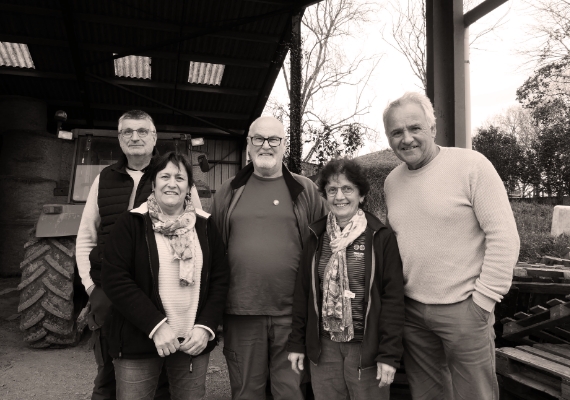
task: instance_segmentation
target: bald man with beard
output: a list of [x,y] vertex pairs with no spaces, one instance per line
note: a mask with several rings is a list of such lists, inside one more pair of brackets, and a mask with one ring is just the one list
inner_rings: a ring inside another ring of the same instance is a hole
[[265,399],[265,387],[268,375],[271,381],[271,391],[275,400],[286,399],[303,399],[300,384],[303,377],[293,372],[288,361],[285,346],[291,329],[293,293],[303,243],[309,234],[308,224],[326,214],[326,206],[314,183],[307,178],[290,172],[283,163],[286,144],[285,131],[281,122],[273,117],[260,117],[252,123],[247,139],[247,150],[252,162],[244,168],[234,177],[225,182],[215,195],[211,210],[213,218],[221,232],[227,248],[230,267],[230,285],[224,320],[224,351],[229,369],[232,399]]

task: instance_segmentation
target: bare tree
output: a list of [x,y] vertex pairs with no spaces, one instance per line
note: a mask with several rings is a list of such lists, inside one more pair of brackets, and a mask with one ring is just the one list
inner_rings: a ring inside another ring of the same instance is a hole
[[521,51],[535,67],[541,67],[568,59],[570,52],[570,0],[526,0],[528,7],[528,12],[532,14],[534,23],[530,27],[534,41],[526,48]]
[[[371,22],[374,11],[378,7],[377,3],[364,0],[325,0],[307,8],[302,21],[302,39],[303,45],[301,105],[303,140],[308,147],[306,162],[324,146],[332,147],[339,146],[341,151],[345,148],[349,151],[355,151],[342,144],[348,141],[339,137],[345,135],[368,135],[373,131],[359,121],[359,117],[369,112],[370,104],[363,100],[367,85],[381,58],[379,54],[347,54],[346,40],[353,38],[364,24]],[[339,88],[353,87],[356,94],[353,99],[348,99],[341,110],[324,107],[337,93]],[[269,98],[267,109],[282,120],[288,119],[289,113],[288,105],[274,98]],[[289,62],[287,58],[282,70],[289,99],[291,99],[291,88],[289,72]],[[352,139],[347,142],[355,143]]]
[[505,133],[516,137],[518,142],[524,150],[531,149],[532,143],[536,140],[538,133],[538,129],[534,123],[531,111],[519,105],[515,105],[508,108],[502,112],[487,119],[482,125],[481,129],[486,129],[492,126],[499,128],[499,130]]
[[[426,8],[424,0],[390,0],[387,9],[392,18],[392,22],[389,28],[385,25],[382,29],[382,33],[385,41],[392,47],[405,57],[413,73],[418,79],[420,83],[419,88],[425,91],[427,86],[426,73],[426,66],[427,62],[426,55]],[[474,29],[470,29],[470,47],[482,37],[502,26],[509,9],[508,7],[504,14],[499,14],[498,18],[493,19],[491,23],[482,23],[478,22]],[[464,12],[470,10],[480,2],[480,0],[464,0],[463,4]]]

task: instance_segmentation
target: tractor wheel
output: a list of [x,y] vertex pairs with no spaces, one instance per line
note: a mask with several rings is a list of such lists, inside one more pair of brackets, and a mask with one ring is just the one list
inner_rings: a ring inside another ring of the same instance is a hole
[[25,256],[20,265],[22,272],[21,284],[17,287],[20,291],[20,301],[18,310],[21,314],[20,321],[20,328],[24,333],[24,341],[34,348],[63,347],[76,344],[79,336],[75,325],[74,296],[75,236],[59,238],[34,238],[24,245]]

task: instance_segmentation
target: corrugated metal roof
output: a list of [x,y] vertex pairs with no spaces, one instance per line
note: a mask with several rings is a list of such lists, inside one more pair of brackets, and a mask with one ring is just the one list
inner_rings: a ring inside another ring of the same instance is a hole
[[29,68],[34,69],[35,67],[32,59],[27,45],[22,43],[18,43],[0,42],[0,65],[5,66],[17,67],[22,68]]
[[[140,108],[149,110],[159,125],[192,129],[207,126],[204,122],[168,110],[166,104],[228,129],[246,130],[249,122],[258,116],[275,78],[284,49],[278,42],[289,34],[284,30],[290,24],[292,9],[286,7],[299,4],[297,0],[261,1],[237,0],[174,0],[166,2],[159,0],[132,1],[128,0],[84,0],[77,2],[61,2],[57,0],[0,0],[0,42],[26,44],[36,69],[13,68],[12,61],[0,61],[0,92],[4,95],[21,95],[48,100],[48,113],[62,108],[67,111],[70,121],[77,121],[77,125],[64,128],[84,127],[91,115],[96,128],[98,123],[112,124],[124,110]],[[65,23],[65,4],[70,6],[67,15],[72,14],[72,24]],[[75,39],[79,52],[73,53],[70,39]],[[78,58],[84,64],[84,74],[78,73]],[[94,79],[91,75],[112,81],[107,83]],[[110,59],[114,53],[125,57],[116,60]],[[130,92],[110,84],[121,85]]]
[[[130,56],[123,57],[114,60],[115,75],[119,77],[123,77],[145,79],[151,79],[151,74],[152,70],[151,65],[151,58],[149,57],[132,55]],[[115,56],[117,53],[114,53]]]
[[188,82],[198,84],[215,85],[219,86],[221,84],[223,73],[224,73],[225,65],[220,64],[216,64],[197,62],[190,61],[189,66],[189,73]]

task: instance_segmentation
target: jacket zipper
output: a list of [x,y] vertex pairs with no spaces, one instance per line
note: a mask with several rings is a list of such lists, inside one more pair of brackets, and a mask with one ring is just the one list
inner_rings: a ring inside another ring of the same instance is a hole
[[[317,234],[311,229],[310,229],[312,233],[316,236],[317,240],[317,248],[315,249],[315,253],[313,257],[311,269],[311,276],[313,295],[314,305],[317,318],[316,319],[317,329],[317,333],[319,333],[320,326],[319,325],[319,314],[317,300],[317,296],[315,276],[315,272],[316,260],[318,252],[319,246],[319,238]],[[321,350],[319,345],[318,359],[320,356]],[[316,366],[318,364],[313,362]]]
[[122,354],[123,336],[123,332],[124,320],[124,316],[121,321],[119,332],[119,358],[122,358]]
[[375,276],[375,253],[373,244],[375,235],[376,235],[377,231],[374,231],[372,237],[372,245],[371,252],[372,250],[371,269],[371,276],[370,281],[368,302],[367,309],[365,316],[365,322],[364,326],[363,339],[360,344],[359,353],[359,358],[358,377],[359,381],[361,379],[362,365],[362,345],[366,336],[366,330],[369,312],[371,307],[372,300],[371,295],[373,284]]
[[[203,265],[204,266],[201,268],[206,268],[206,276],[205,278],[204,285],[200,284],[200,287],[203,288],[201,297],[203,301],[199,301],[199,306],[202,306],[197,311],[197,316],[205,304],[205,299],[207,298],[208,290],[209,274],[210,270],[209,266]],[[209,243],[208,232],[207,223],[205,228],[206,232],[206,235],[205,233],[206,241],[206,246],[208,253],[209,257],[211,257],[211,254],[209,250]],[[211,260],[209,260],[210,262],[211,264]],[[192,363],[191,366],[192,368]]]
[[162,305],[162,303],[157,286],[158,285],[157,280],[152,269],[152,261],[150,255],[150,250],[151,248],[149,243],[147,230],[148,230],[147,222],[143,215],[143,220],[145,227],[145,239],[147,246],[149,263],[149,267],[151,274],[151,275],[153,282],[153,289],[156,294],[157,300],[161,311],[165,314],[167,314],[166,313]]

